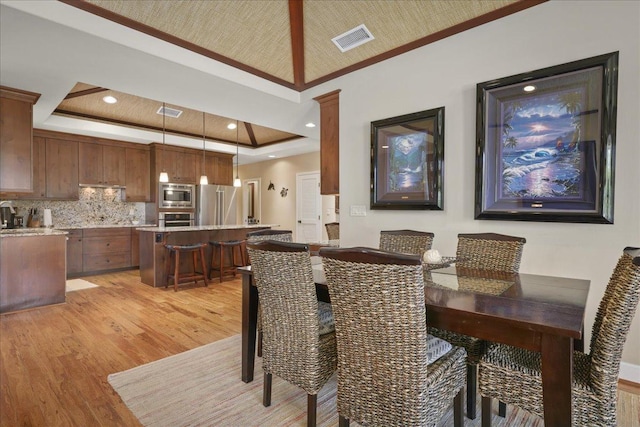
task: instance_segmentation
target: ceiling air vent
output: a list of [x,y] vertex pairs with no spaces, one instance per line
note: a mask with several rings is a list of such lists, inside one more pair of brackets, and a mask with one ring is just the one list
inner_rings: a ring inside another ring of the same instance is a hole
[[374,39],[373,35],[372,35],[364,24],[361,25],[338,36],[332,39],[334,43],[343,53],[349,50],[361,45]]
[[163,115],[163,110],[164,108],[164,113],[167,117],[178,118],[183,112],[183,111],[175,109],[168,107],[162,107],[162,106],[158,109],[157,114],[162,115]]

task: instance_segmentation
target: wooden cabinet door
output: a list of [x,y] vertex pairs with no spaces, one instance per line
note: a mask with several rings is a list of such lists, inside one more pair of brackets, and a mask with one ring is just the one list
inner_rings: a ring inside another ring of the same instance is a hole
[[46,198],[46,176],[45,169],[46,163],[45,154],[45,138],[37,137],[33,137],[33,192],[29,193],[4,192],[0,192],[0,199],[18,200],[23,199],[42,199]]
[[74,141],[46,138],[46,194],[47,198],[51,198],[67,200],[78,200],[79,196],[78,187],[78,142]]
[[195,168],[196,162],[196,155],[193,153],[184,152],[180,153],[176,153],[174,160],[174,182],[189,184],[196,184]]
[[140,241],[139,234],[140,232],[132,228],[131,231],[131,267],[138,267],[140,264],[139,257],[140,259],[139,248],[139,239]]
[[103,146],[94,143],[80,142],[78,145],[78,150],[79,154],[78,163],[79,172],[78,179],[80,184],[87,185],[103,185]]
[[124,147],[120,147],[104,145],[102,148],[103,154],[103,181],[104,185],[121,186],[125,185],[126,179],[126,156]]
[[214,184],[223,185],[232,185],[234,177],[233,172],[233,159],[230,157],[224,157],[215,155],[215,161],[211,163],[215,164],[215,169],[211,173],[209,177],[210,181]]
[[126,160],[126,172],[125,176],[126,194],[126,201],[135,202],[151,202],[150,173],[150,152],[147,150],[143,150],[131,148],[127,148],[125,156]]
[[66,231],[69,231],[67,243],[67,276],[82,273],[83,267],[83,233],[81,229],[75,229]]
[[[32,103],[21,99],[13,98],[13,91],[8,91],[3,88],[0,93],[0,191],[27,193],[33,192],[32,169]],[[21,97],[20,93],[16,93],[17,98]]]
[[320,134],[320,161],[321,183],[321,195],[328,195],[339,194],[339,96],[340,90],[337,90],[314,98],[320,105],[320,119],[321,123]]

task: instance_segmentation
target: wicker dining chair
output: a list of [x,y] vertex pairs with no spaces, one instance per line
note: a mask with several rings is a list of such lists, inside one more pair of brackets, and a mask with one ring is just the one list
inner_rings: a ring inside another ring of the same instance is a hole
[[[247,233],[247,242],[253,242],[269,240],[288,242],[292,242],[293,240],[291,230],[282,230],[264,229]],[[262,355],[262,340],[263,336],[262,329],[262,316],[260,303],[258,303],[257,320],[257,354],[260,358]],[[246,259],[251,263],[248,253]]]
[[[626,248],[611,277],[598,309],[592,332],[590,355],[574,350],[572,396],[572,426],[617,426],[617,394],[618,377],[623,348],[640,298],[640,248]],[[479,384],[482,397],[482,427],[491,426],[491,398],[497,398],[503,402],[517,406],[540,417],[544,416],[542,385],[541,360],[539,353],[500,344],[491,344],[479,364]]]
[[[477,234],[459,234],[456,255],[456,268],[463,269],[488,270],[505,273],[517,273],[519,269],[523,248],[526,242],[525,238],[493,233],[479,233]],[[441,329],[429,328],[429,333],[450,342],[454,345],[464,347],[467,352],[467,380],[466,397],[467,417],[474,420],[477,415],[477,365],[486,348],[486,342],[477,338],[454,332]],[[500,415],[504,416],[506,410],[505,405],[500,403]]]
[[431,249],[434,236],[434,234],[430,232],[426,232],[410,230],[391,230],[387,231],[381,231],[379,245],[380,250],[392,252],[418,255],[422,255],[426,251]]
[[428,363],[428,354],[432,349],[427,334],[425,297],[421,256],[393,253],[367,248],[321,248],[321,254],[333,309],[338,350],[338,378],[337,407],[341,426],[348,426],[351,420],[362,425],[395,426],[419,425],[424,426],[435,426],[453,401],[455,426],[462,426],[462,391],[465,381],[466,352],[463,348],[453,347],[434,362]]
[[272,375],[275,375],[307,391],[307,426],[315,426],[316,422],[317,394],[334,372],[337,364],[336,341],[330,304],[317,300],[308,245],[274,241],[260,241],[247,244],[252,263],[253,276],[257,287],[262,307],[263,325],[263,363],[264,377],[263,406],[270,406]]
[[338,222],[332,222],[330,223],[326,223],[325,226],[327,232],[328,240],[339,240],[340,238],[340,223]]

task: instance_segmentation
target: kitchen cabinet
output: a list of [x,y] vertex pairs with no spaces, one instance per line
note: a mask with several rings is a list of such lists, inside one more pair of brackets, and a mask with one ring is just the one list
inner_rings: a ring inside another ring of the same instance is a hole
[[177,147],[171,147],[164,145],[157,145],[153,148],[155,151],[155,157],[157,173],[153,178],[157,181],[160,172],[164,170],[168,173],[169,178],[169,182],[185,184],[196,184],[196,155],[195,150],[185,149],[181,149]]
[[320,105],[320,159],[321,181],[321,195],[330,195],[339,194],[339,96],[340,90],[337,90],[314,98]]
[[151,197],[150,182],[151,178],[150,169],[150,153],[149,149],[145,147],[145,149],[127,148],[125,151],[126,165],[125,169],[126,201],[131,202],[151,202]]
[[125,170],[126,164],[125,147],[115,146],[91,142],[79,142],[79,184],[84,185],[109,186],[125,186]]
[[6,200],[25,199],[44,199],[46,196],[46,170],[45,172],[46,161],[45,157],[46,153],[45,138],[34,136],[33,139],[33,191],[29,193],[0,192],[0,199]]
[[67,237],[67,276],[77,275],[83,272],[83,229],[71,229],[66,231],[68,232]]
[[[233,155],[218,153],[207,152],[205,156],[205,170],[209,184],[228,185],[233,185]],[[201,154],[196,163],[196,176],[198,180],[202,173],[202,156]]]
[[131,267],[138,267],[140,263],[139,248],[140,232],[133,228],[131,230]]
[[131,228],[127,227],[122,228],[107,228],[83,229],[82,255],[83,254],[83,273],[131,267]]
[[46,138],[46,164],[45,168],[46,178],[46,198],[50,199],[73,200],[79,200],[78,187],[78,142],[69,140],[62,139]]
[[0,153],[0,192],[31,193],[33,190],[33,178],[32,174],[33,160],[32,140],[33,136],[33,106],[41,95],[34,93],[0,86]]

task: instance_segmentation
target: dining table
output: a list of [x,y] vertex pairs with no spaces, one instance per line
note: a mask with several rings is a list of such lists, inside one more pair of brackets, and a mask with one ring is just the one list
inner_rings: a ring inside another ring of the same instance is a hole
[[[573,349],[582,349],[585,311],[590,285],[590,280],[533,274],[511,273],[463,268],[452,265],[434,266],[424,263],[425,300],[428,326],[457,332],[492,342],[502,343],[541,353],[544,414],[545,427],[571,426],[572,420]],[[237,269],[242,275],[242,344],[241,379],[245,382],[252,382],[254,373],[258,300],[258,292],[253,280],[251,265]],[[320,260],[312,263],[318,299],[330,302],[328,289]]]

